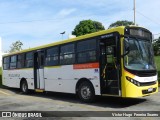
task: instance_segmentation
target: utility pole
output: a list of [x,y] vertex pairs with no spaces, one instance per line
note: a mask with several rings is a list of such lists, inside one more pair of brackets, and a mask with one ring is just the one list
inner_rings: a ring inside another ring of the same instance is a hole
[[134,0],[134,9],[133,7],[134,13],[134,25],[136,25],[136,0]]

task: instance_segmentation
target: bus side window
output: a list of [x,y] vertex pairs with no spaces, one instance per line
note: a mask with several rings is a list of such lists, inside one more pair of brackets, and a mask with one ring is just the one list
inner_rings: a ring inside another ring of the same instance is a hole
[[17,57],[17,68],[23,68],[24,66],[24,55],[23,54],[19,54]]
[[77,43],[77,62],[79,63],[94,62],[97,60],[96,57],[96,39],[88,39],[90,40],[81,41]]
[[66,64],[71,64],[75,63],[75,48],[73,43],[71,44],[64,45],[60,47],[60,64],[63,64],[61,65]]
[[33,53],[31,52],[27,53],[26,52],[25,59],[25,67],[29,68],[32,67],[33,67]]
[[11,56],[10,67],[10,69],[15,69],[16,68],[17,60],[17,56],[15,55],[13,56]]
[[58,59],[59,51],[59,47],[53,47],[46,50],[46,58],[45,63],[46,61],[45,65],[48,66],[58,65]]

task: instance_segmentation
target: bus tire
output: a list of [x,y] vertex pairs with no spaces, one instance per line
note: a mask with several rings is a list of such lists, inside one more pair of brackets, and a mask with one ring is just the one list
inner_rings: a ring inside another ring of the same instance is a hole
[[21,90],[23,94],[27,94],[28,92],[28,85],[26,81],[27,80],[23,80],[21,83]]
[[78,95],[81,101],[86,102],[94,102],[95,98],[95,92],[93,87],[92,84],[86,81],[85,81],[81,83],[78,88]]

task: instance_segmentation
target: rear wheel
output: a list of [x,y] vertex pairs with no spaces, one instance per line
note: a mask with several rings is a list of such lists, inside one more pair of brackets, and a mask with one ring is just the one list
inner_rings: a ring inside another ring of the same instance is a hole
[[21,89],[22,93],[27,94],[28,92],[28,85],[26,81],[22,81],[21,85]]
[[79,86],[78,91],[78,95],[80,99],[84,102],[93,102],[95,99],[95,92],[93,87],[92,84],[86,81],[84,82],[82,82]]

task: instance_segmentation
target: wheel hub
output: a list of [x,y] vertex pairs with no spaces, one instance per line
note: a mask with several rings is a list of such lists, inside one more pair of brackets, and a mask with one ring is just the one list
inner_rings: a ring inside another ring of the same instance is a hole
[[81,94],[84,99],[88,99],[91,95],[91,91],[89,87],[88,86],[84,86],[83,88],[82,86],[81,93]]

